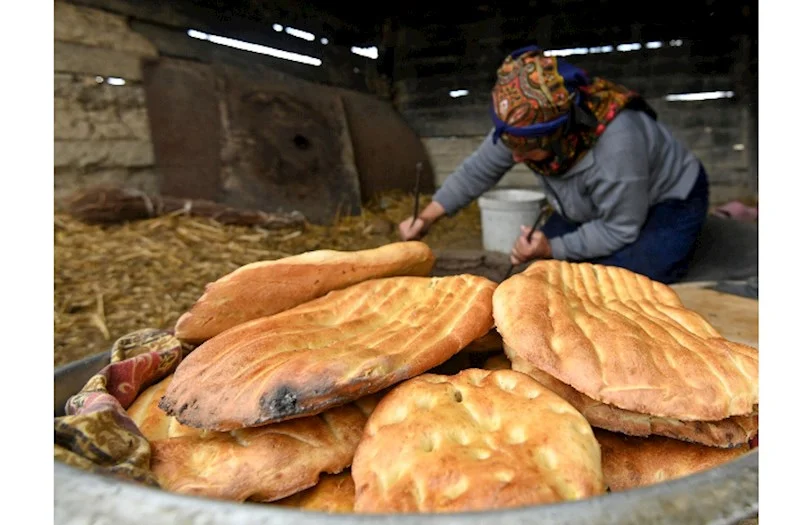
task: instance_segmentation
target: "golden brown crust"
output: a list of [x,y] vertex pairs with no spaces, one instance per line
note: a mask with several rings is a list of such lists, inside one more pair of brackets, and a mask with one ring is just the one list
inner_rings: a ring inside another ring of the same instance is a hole
[[563,398],[583,414],[592,426],[633,436],[642,436],[659,435],[714,447],[730,448],[745,444],[758,433],[758,414],[746,416],[733,416],[720,421],[697,421],[687,422],[674,419],[657,417],[621,409],[592,399],[546,373],[538,369],[507,347],[506,351],[511,359],[512,369],[527,374]]
[[165,378],[141,392],[127,410],[128,414],[148,441],[184,436],[202,435],[205,431],[183,425],[174,418],[169,416],[162,410],[157,405],[164,394],[173,376],[171,374]]
[[226,432],[209,432],[202,436],[188,436],[151,441],[151,468],[161,486],[166,490],[183,494],[238,501],[250,500],[268,502],[284,498],[315,485],[321,473],[338,473],[350,465],[372,405],[366,400],[335,408],[318,415],[269,425]]
[[599,447],[587,422],[573,407],[526,375],[510,370],[493,371],[470,369],[453,376],[423,374],[398,385],[381,400],[369,420],[355,455],[351,469],[356,488],[355,512],[441,512],[495,509],[583,498],[601,494],[605,489],[602,479]]
[[319,415],[263,427],[223,432],[199,430],[182,425],[157,407],[158,402],[172,379],[171,375],[147,389],[138,396],[127,412],[151,444],[151,468],[163,489],[174,492],[240,501],[250,498],[262,501],[269,501],[291,495],[314,485],[321,472],[338,472],[349,465],[369,414],[375,407],[382,393],[360,399],[353,403]]
[[375,392],[441,364],[492,326],[491,299],[497,283],[485,278],[467,274],[444,277],[399,277],[370,280],[336,291],[285,312],[239,325],[215,337],[198,347],[181,362],[159,406],[187,426],[221,431],[264,424],[313,414]]
[[733,416],[751,414],[758,403],[758,352],[754,348],[726,340],[700,315],[683,307],[676,293],[667,286],[621,268],[550,260],[537,262],[499,285],[493,299],[495,323],[504,341],[535,366],[593,399],[631,411],[687,421],[717,421]]
[[175,336],[187,342],[198,343],[207,340],[229,328],[251,320],[281,312],[321,296],[332,290],[341,289],[368,279],[397,276],[428,276],[435,262],[435,255],[425,243],[418,241],[406,241],[387,244],[378,248],[354,251],[318,250],[274,260],[247,264],[207,285],[204,293],[189,310],[178,319],[175,328]]
[[333,475],[321,475],[319,481],[315,486],[293,495],[275,502],[274,504],[302,509],[308,511],[315,511],[331,513],[345,513],[352,512],[355,498],[355,487],[349,470]]
[[633,489],[693,474],[723,464],[749,452],[749,446],[745,445],[729,449],[723,449],[684,442],[657,436],[646,438],[629,437],[595,428],[594,433],[601,446],[604,479],[612,492]]

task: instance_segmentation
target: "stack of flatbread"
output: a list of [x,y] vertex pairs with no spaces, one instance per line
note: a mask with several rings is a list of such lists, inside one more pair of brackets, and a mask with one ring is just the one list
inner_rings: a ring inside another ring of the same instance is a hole
[[[639,450],[641,454],[626,464],[636,466],[627,473],[640,481],[616,482],[618,476],[606,475],[611,489],[627,488],[695,472],[749,450],[748,442],[758,433],[758,350],[723,338],[703,317],[685,308],[672,288],[624,269],[581,263],[540,261],[499,285],[493,299],[494,318],[512,368],[533,378],[569,402],[582,413],[593,427],[603,430],[601,444],[609,453],[608,465],[625,465],[628,451]],[[656,457],[661,450],[663,463],[682,454],[691,459],[670,461],[672,470],[642,475],[633,471],[655,467],[658,463],[641,458]]]
[[[426,244],[411,241],[355,252],[320,251],[244,266],[208,285],[203,296],[177,321],[176,336],[196,346],[170,376],[141,393],[127,411],[151,444],[151,468],[164,490],[234,501],[254,501],[329,513],[451,512],[497,509],[576,500],[674,478],[727,461],[749,450],[746,443],[757,431],[757,351],[724,340],[706,321],[684,308],[670,289],[631,273],[603,267],[565,263],[538,263],[501,284],[471,274],[432,278],[434,256]],[[494,354],[486,363],[475,365],[477,355]]]
[[128,411],[151,443],[151,468],[162,487],[175,492],[239,501],[279,502],[293,496],[286,505],[343,508],[329,502],[342,499],[352,485],[341,481],[350,466],[366,421],[376,401],[392,386],[436,368],[471,343],[487,335],[493,327],[491,302],[496,283],[475,275],[430,277],[435,256],[423,242],[405,242],[357,252],[320,251],[244,266],[208,285],[203,295],[177,322],[176,335],[186,342],[199,345],[186,356],[171,376],[139,395]]

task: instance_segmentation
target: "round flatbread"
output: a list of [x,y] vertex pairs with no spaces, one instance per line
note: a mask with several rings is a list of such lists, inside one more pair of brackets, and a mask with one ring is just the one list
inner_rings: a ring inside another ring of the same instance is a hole
[[758,351],[752,347],[726,340],[700,315],[684,307],[676,293],[667,286],[622,268],[551,260],[537,262],[499,285],[493,297],[493,316],[504,343],[536,367],[593,399],[630,411],[686,421],[718,421],[733,416],[751,415],[758,404]]
[[565,401],[526,375],[510,370],[467,369],[454,376],[424,374],[398,385],[381,400],[369,420],[353,460],[352,473],[356,488],[355,512],[443,512],[496,509],[579,499],[601,494],[606,490],[602,477],[599,446],[586,419]]

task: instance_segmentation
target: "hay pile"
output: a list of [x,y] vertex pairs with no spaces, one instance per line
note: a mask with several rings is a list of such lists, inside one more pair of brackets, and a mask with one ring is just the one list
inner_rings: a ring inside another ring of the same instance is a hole
[[[190,307],[201,294],[206,284],[245,264],[261,260],[270,260],[318,249],[353,250],[371,248],[397,241],[396,224],[413,212],[413,197],[400,193],[389,193],[367,205],[362,216],[343,218],[330,227],[307,224],[304,229],[270,231],[257,227],[224,225],[208,218],[189,217],[177,214],[105,227],[85,224],[67,215],[55,215],[54,364],[58,366],[108,349],[115,339],[133,330],[148,327],[171,328],[179,316]],[[480,249],[480,219],[478,205],[474,203],[452,218],[445,218],[435,226],[425,240],[434,249]],[[420,209],[430,202],[431,195],[421,196]]]

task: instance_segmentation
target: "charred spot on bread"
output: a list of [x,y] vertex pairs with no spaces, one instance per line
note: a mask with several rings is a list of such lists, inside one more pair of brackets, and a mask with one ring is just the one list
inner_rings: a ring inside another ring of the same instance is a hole
[[271,418],[279,418],[296,414],[298,409],[298,399],[297,392],[289,386],[282,386],[275,391],[271,396],[269,393],[261,397],[260,404],[261,410],[264,415]]
[[165,412],[169,414],[171,414],[171,407],[172,409],[171,403],[167,400],[166,396],[163,396],[159,401],[157,405],[157,406]]

